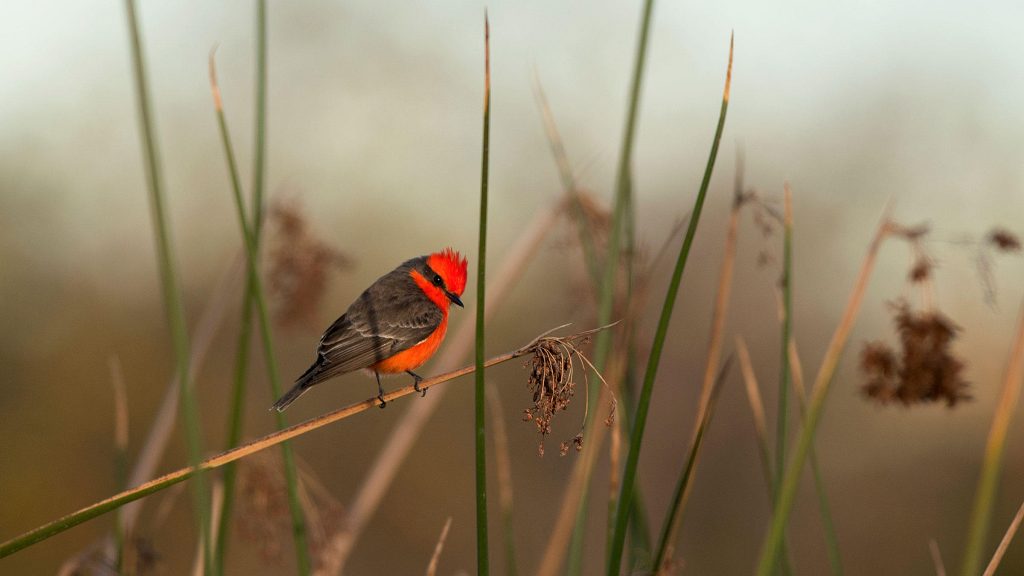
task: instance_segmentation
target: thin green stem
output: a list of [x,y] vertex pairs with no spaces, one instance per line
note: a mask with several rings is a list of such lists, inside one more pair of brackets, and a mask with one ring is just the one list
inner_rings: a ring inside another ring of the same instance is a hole
[[489,21],[485,11],[485,80],[482,147],[478,258],[477,271],[476,337],[475,358],[475,463],[477,549],[477,575],[485,576],[489,573],[486,464],[486,429],[485,425],[486,407],[484,362],[485,358],[485,295],[489,162],[490,116],[490,56]]
[[[792,317],[791,267],[792,239],[791,205],[787,201],[785,215],[783,245],[783,265],[779,283],[782,296],[782,307],[780,373],[778,389],[777,423],[775,461],[775,476],[773,502],[778,503],[786,461],[785,455],[788,436],[788,392],[791,385],[791,369],[789,359],[789,345],[791,337]],[[783,554],[779,559],[778,569],[782,571]]]
[[[253,228],[246,219],[244,202],[236,163],[216,80],[213,57],[211,53],[210,66],[211,83],[216,109],[216,113],[232,184],[237,214],[247,254],[248,277],[253,286],[253,296],[258,316],[261,340],[273,399],[281,396],[281,390],[273,344],[268,311],[257,267],[256,241]],[[292,523],[292,534],[295,545],[298,568],[301,575],[309,574],[311,569],[304,517],[300,499],[296,467],[290,444],[282,443],[282,457]],[[278,429],[284,429],[287,424],[283,413],[275,411],[275,418]]]
[[[238,342],[236,346],[236,355],[231,396],[226,448],[237,446],[242,439],[244,409],[247,385],[246,381],[252,336],[253,300],[253,286],[247,275]],[[234,491],[237,475],[236,464],[227,464],[223,472],[223,498],[219,521],[216,560],[222,573],[230,537],[231,522],[234,499]]]
[[[162,188],[162,180],[151,107],[140,29],[134,1],[126,0],[126,9],[131,40],[132,56],[144,151],[145,167],[150,195],[151,218],[153,222],[165,309],[170,328],[175,356],[175,366],[179,379],[179,391],[183,425],[186,431],[189,460],[193,466],[200,462],[202,453],[202,435],[199,416],[189,375],[189,341],[180,284]],[[207,573],[216,574],[213,563],[210,536],[210,497],[205,476],[199,475],[193,491],[194,505]]]
[[[617,170],[615,199],[597,311],[598,326],[610,323],[615,301],[616,281],[623,244],[622,237],[629,211],[631,190],[631,166],[639,112],[639,104],[645,67],[654,0],[645,0],[640,23],[626,118]],[[591,473],[584,480],[568,555],[567,572],[568,576],[579,576],[582,571],[582,556],[588,506]],[[612,334],[602,333],[597,336],[594,349],[594,366],[597,371],[603,371],[607,364],[612,342]],[[600,391],[598,378],[592,378],[588,404],[589,422],[584,424],[588,428],[593,425]],[[626,243],[632,247],[631,240]]]
[[730,38],[729,62],[724,92],[715,134],[703,178],[694,206],[693,211],[667,292],[652,345],[633,426],[628,455],[621,484],[616,514],[614,519],[615,529],[611,545],[607,570],[608,576],[613,576],[619,573],[630,507],[637,471],[637,466],[652,392],[681,280],[700,218],[716,160],[728,110],[733,54],[733,42]]
[[[254,248],[258,258],[263,220],[266,137],[267,36],[267,0],[256,0],[256,71],[255,140],[254,145],[252,225],[254,232]],[[243,300],[240,330],[236,350],[236,359],[230,406],[227,447],[233,447],[240,442],[242,435],[247,373],[252,335],[252,320],[254,301],[253,293],[255,288],[251,280],[247,279]],[[236,475],[236,466],[230,463],[223,472],[224,493],[218,530],[216,560],[222,573],[229,541]]]

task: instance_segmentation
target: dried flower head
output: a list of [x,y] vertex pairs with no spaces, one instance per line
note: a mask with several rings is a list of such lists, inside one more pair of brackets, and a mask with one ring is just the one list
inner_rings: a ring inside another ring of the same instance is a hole
[[325,291],[329,272],[332,268],[345,269],[351,267],[351,259],[322,241],[313,233],[299,203],[294,200],[277,200],[271,206],[269,214],[270,242],[268,252],[268,289],[273,303],[275,320],[281,325],[314,324],[316,310]]
[[[591,331],[567,337],[542,337],[526,348],[532,355],[524,364],[530,370],[527,386],[532,395],[532,406],[524,410],[523,421],[534,423],[542,437],[537,450],[540,456],[544,456],[544,438],[552,432],[551,423],[556,413],[566,410],[574,396],[577,383],[573,377],[575,372],[574,361],[578,361],[584,375],[584,389],[589,393],[588,369],[595,369],[579,348],[590,342]],[[583,445],[582,424],[580,431],[572,440],[560,443],[560,454],[566,455],[571,445],[579,451]],[[605,422],[610,425],[612,421],[616,403],[609,391],[611,410]],[[603,378],[597,375],[605,385]],[[583,418],[586,423],[586,413]]]
[[895,323],[900,339],[901,349],[898,360],[895,352],[885,344],[875,342],[866,344],[861,353],[861,369],[869,378],[863,389],[865,395],[883,404],[898,401],[906,405],[944,401],[950,407],[971,398],[967,390],[969,386],[961,374],[965,364],[949,351],[959,329],[948,317],[937,311],[915,312],[904,301],[893,305]]

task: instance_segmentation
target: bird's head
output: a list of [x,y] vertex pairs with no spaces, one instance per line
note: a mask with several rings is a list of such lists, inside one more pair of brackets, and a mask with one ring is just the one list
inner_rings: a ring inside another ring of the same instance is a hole
[[427,278],[433,285],[443,290],[445,295],[452,303],[463,306],[460,297],[466,287],[468,262],[459,252],[449,248],[429,255],[426,262],[428,267],[435,273],[433,277]]

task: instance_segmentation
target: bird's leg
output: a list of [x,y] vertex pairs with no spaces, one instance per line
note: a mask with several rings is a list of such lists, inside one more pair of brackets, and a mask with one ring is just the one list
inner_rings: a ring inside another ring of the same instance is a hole
[[386,403],[384,399],[384,394],[380,379],[380,373],[374,372],[377,381],[378,387],[378,395],[377,397],[380,402],[379,407],[382,409],[386,407]]
[[427,390],[425,389],[421,389],[419,385],[423,378],[410,370],[405,371],[414,378],[414,390],[421,393],[421,397],[425,397]]

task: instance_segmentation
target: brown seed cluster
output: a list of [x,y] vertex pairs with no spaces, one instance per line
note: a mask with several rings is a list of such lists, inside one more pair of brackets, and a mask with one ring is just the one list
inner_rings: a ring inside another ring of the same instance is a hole
[[270,244],[268,251],[268,290],[272,299],[275,321],[282,326],[292,326],[306,323],[314,325],[317,308],[325,292],[329,273],[333,269],[346,269],[351,267],[352,261],[348,256],[326,244],[313,233],[299,203],[293,200],[288,201],[280,200],[272,204],[269,215],[269,224],[271,229]]
[[971,397],[968,391],[969,385],[962,377],[964,362],[952,355],[950,348],[960,329],[947,317],[938,311],[914,312],[904,301],[894,305],[894,320],[900,340],[900,354],[883,342],[867,342],[861,352],[861,369],[869,379],[862,389],[866,396],[882,404],[897,402],[907,405],[944,401],[950,408]]
[[[534,422],[541,435],[537,453],[542,457],[545,452],[544,439],[552,432],[551,423],[556,413],[566,410],[575,393],[576,385],[574,378],[574,360],[579,362],[584,375],[583,389],[589,394],[589,384],[588,369],[595,369],[579,348],[590,342],[590,336],[595,330],[564,338],[542,337],[527,348],[532,355],[523,365],[530,370],[527,385],[532,395],[532,406],[523,411],[523,422]],[[583,424],[579,432],[571,440],[560,442],[559,453],[564,456],[573,448],[579,453],[583,447]],[[610,397],[610,412],[604,423],[609,427],[613,423],[616,403],[605,382],[598,374]],[[587,417],[585,412],[583,419],[585,424]]]
[[1004,252],[1020,252],[1022,245],[1020,240],[1016,235],[1004,228],[994,228],[989,233],[987,237],[987,241],[998,250]]
[[[551,421],[556,413],[566,410],[575,392],[576,384],[573,379],[573,365],[571,353],[564,345],[554,339],[541,339],[534,348],[532,357],[527,361],[527,366],[530,370],[527,386],[532,394],[533,406],[524,410],[523,421],[533,421],[542,436],[538,449],[540,456],[544,454],[544,437],[551,433]],[[569,452],[567,446],[562,454]]]

